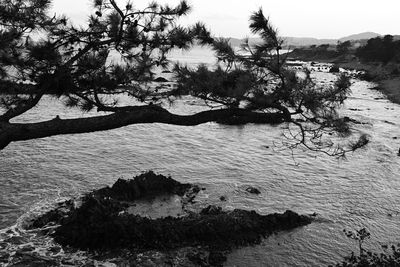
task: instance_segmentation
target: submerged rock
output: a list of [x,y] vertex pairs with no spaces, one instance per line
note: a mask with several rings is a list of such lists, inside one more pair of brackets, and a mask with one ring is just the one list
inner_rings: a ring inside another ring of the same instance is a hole
[[255,194],[261,194],[260,190],[254,187],[250,186],[246,188],[246,190],[248,193]]
[[169,82],[166,78],[162,77],[156,77],[158,78],[154,79],[155,82],[159,82],[164,83],[165,82]]
[[72,201],[61,203],[59,207],[45,214],[34,221],[30,227],[34,228],[41,227],[47,224],[59,224],[50,234],[59,244],[86,250],[106,250],[124,248],[140,251],[159,250],[167,251],[190,247],[199,248],[199,252],[188,254],[192,261],[204,266],[219,266],[226,260],[225,253],[234,247],[258,243],[265,237],[277,231],[290,229],[311,223],[311,217],[298,214],[290,211],[280,214],[261,215],[253,211],[240,210],[226,211],[219,207],[210,205],[199,212],[187,212],[184,216],[174,217],[170,216],[153,219],[127,212],[130,206],[135,205],[136,201],[167,194],[177,195],[187,200],[181,202],[183,206],[188,205],[200,190],[197,186],[179,183],[171,178],[149,172],[128,181],[119,179],[112,187],[106,187],[92,192],[82,197],[80,207],[75,206]]

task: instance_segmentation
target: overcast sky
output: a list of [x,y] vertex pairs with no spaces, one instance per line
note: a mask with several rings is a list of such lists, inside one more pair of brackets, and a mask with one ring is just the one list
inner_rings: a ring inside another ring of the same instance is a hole
[[[248,19],[251,13],[262,7],[265,15],[270,17],[274,26],[278,28],[281,36],[328,38],[338,38],[357,33],[368,31],[384,34],[400,34],[400,0],[302,0],[190,0],[193,9],[186,19],[182,20],[183,24],[190,22],[202,21],[209,27],[216,36],[243,38],[249,36]],[[92,0],[54,0],[53,9],[57,14],[64,13],[76,20],[84,21],[90,11]],[[150,1],[147,0],[133,0],[135,6],[142,7]],[[159,3],[177,4],[180,0],[160,0]],[[117,0],[122,4],[126,2],[123,0]]]

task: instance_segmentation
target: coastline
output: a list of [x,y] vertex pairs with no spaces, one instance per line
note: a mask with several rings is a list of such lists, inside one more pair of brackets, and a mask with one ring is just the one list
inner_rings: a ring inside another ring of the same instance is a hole
[[400,77],[392,77],[394,78],[386,79],[382,80],[378,82],[378,86],[375,88],[385,94],[390,101],[397,104],[400,104]]
[[393,103],[400,104],[400,75],[391,74],[391,70],[381,66],[372,64],[363,64],[359,62],[352,61],[350,62],[333,63],[340,67],[346,69],[352,69],[360,71],[365,71],[366,73],[363,79],[373,82],[378,85],[372,89],[377,90],[381,92]]
[[376,83],[378,85],[374,89],[382,92],[392,103],[400,104],[400,74],[398,73],[399,67],[393,63],[389,63],[385,66],[375,63],[362,63],[349,56],[342,56],[329,58],[329,56],[315,56],[309,57],[304,54],[297,52],[290,54],[290,58],[294,60],[309,61],[315,61],[325,63],[331,63],[341,68],[345,69],[361,71],[366,73],[360,78],[364,80]]

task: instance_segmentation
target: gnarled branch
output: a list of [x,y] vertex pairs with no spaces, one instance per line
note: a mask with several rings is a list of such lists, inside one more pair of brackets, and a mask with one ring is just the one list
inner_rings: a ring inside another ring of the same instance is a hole
[[16,107],[10,109],[0,116],[0,121],[4,121],[7,122],[11,119],[20,115],[26,112],[38,104],[43,95],[43,93],[36,94],[38,95],[33,96],[26,100],[22,100],[20,104]]
[[122,108],[122,111],[106,115],[85,118],[67,119],[61,119],[57,117],[52,120],[35,123],[12,123],[0,122],[0,149],[5,148],[10,142],[42,138],[56,135],[69,134],[86,133],[114,129],[133,124],[148,123],[162,123],[174,125],[191,126],[202,124],[208,122],[213,122],[227,119],[235,117],[241,118],[241,122],[246,122],[272,124],[284,122],[288,119],[286,115],[280,112],[274,113],[264,113],[254,112],[243,109],[228,109],[210,110],[197,113],[190,115],[180,115],[174,114],[161,107],[154,105],[147,105],[145,106],[134,106]]

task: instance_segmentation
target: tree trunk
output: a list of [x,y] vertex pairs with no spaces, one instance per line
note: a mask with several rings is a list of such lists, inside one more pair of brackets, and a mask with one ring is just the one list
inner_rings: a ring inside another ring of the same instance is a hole
[[254,112],[242,109],[224,109],[204,111],[191,115],[179,115],[173,114],[158,106],[152,105],[147,106],[139,106],[131,107],[125,111],[117,112],[107,115],[86,118],[66,119],[61,119],[57,117],[51,120],[35,123],[18,123],[0,122],[0,149],[4,148],[10,143],[16,141],[27,140],[65,134],[73,134],[109,130],[133,124],[148,123],[161,123],[185,126],[193,126],[208,122],[223,121],[231,120],[232,118],[237,119],[239,124],[248,123],[256,123],[275,124],[290,121],[290,117],[280,112],[274,113],[264,113]]

